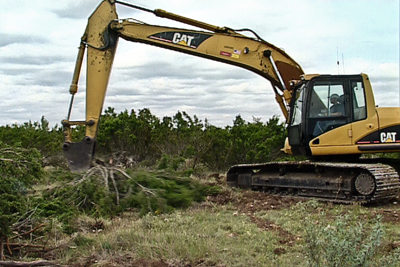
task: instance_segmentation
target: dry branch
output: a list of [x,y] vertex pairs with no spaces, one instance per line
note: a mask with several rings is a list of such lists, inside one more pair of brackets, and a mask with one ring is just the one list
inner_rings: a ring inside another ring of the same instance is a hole
[[53,262],[42,260],[37,260],[39,261],[29,262],[23,262],[5,261],[0,261],[0,266],[17,267],[21,267],[46,266],[59,266],[61,267],[63,265],[59,265]]
[[17,237],[21,237],[22,236],[27,235],[44,226],[46,225],[44,224],[40,224],[40,225],[34,228],[27,232],[19,234],[11,238],[12,239],[13,239]]
[[[31,218],[35,213],[38,207],[37,205],[33,210],[29,210],[18,219],[17,222],[12,225],[12,230],[19,231],[19,229],[28,224],[31,219]],[[24,218],[26,219],[21,219]]]
[[12,254],[12,253],[9,242],[9,241],[8,237],[7,240],[6,245],[8,250],[10,254],[11,256]]
[[3,250],[4,248],[4,242],[3,238],[0,237],[0,261],[3,260],[4,256]]
[[20,248],[30,247],[35,248],[41,248],[44,250],[42,251],[47,251],[46,247],[43,245],[39,245],[25,244],[15,243],[11,243],[7,245],[15,247],[17,247],[12,249],[12,250],[16,250]]
[[119,199],[120,199],[118,190],[116,182],[114,178],[114,174],[111,170],[110,173],[110,177],[113,183],[115,192],[116,192],[116,197],[117,205],[119,205]]
[[[155,194],[152,190],[145,187],[141,185],[135,181],[135,184],[139,186],[142,190],[142,191],[146,193],[146,194],[155,195]],[[132,179],[132,177],[125,172],[123,170],[119,168],[112,167],[108,169],[113,170],[114,170],[119,172],[124,176],[130,179]]]
[[[123,176],[129,179],[133,178],[120,168],[112,167],[106,167],[99,165],[96,166],[88,170],[81,178],[81,179],[74,181],[70,183],[74,186],[78,185],[97,173],[99,173],[100,177],[103,178],[105,187],[106,187],[107,191],[110,191],[109,184],[108,180],[110,179],[113,185],[114,191],[115,189],[116,199],[117,205],[119,205],[120,197],[120,195],[118,191],[117,184],[115,177],[115,172],[118,172]],[[157,195],[152,190],[143,186],[136,182],[134,183],[147,195]]]

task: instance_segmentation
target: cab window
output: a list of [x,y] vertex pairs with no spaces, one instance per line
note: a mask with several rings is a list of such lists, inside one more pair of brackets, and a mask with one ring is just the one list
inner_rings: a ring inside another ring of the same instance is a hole
[[366,112],[365,93],[362,82],[360,81],[352,81],[351,84],[352,91],[353,97],[353,117],[354,115],[353,121],[357,121],[365,119],[367,114]]
[[292,127],[293,126],[301,124],[302,118],[303,100],[304,85],[296,91],[296,97],[295,102],[293,108],[293,113],[291,123]]
[[345,87],[343,81],[316,81],[313,86],[310,93],[311,93],[309,104],[308,125],[308,131],[310,140],[324,133],[347,123],[345,108]]
[[344,88],[343,83],[327,83],[319,82],[314,84],[313,89],[311,93],[310,106],[310,110],[309,117],[335,116],[340,116],[345,115],[345,107]]

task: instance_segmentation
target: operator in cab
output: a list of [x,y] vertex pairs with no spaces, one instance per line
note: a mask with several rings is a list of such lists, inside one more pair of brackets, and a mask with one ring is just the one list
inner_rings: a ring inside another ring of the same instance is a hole
[[344,115],[344,103],[339,102],[339,98],[340,99],[338,94],[332,94],[330,98],[330,102],[332,105],[330,108],[330,116],[339,116]]

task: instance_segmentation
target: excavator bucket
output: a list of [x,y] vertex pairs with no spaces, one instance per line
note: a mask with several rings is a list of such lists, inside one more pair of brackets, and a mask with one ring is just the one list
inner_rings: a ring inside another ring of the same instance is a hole
[[91,165],[94,152],[94,144],[96,143],[91,140],[84,140],[77,143],[73,143],[67,142],[63,144],[64,155],[67,160],[69,167],[72,172],[84,172],[89,169]]

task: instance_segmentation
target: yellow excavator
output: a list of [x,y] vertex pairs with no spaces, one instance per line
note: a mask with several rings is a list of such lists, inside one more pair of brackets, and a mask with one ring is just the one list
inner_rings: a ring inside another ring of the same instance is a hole
[[[74,73],[70,88],[71,98],[67,119],[63,121],[65,139],[63,150],[71,170],[77,172],[89,170],[94,154],[97,134],[106,91],[119,38],[134,42],[143,43],[237,66],[253,72],[267,79],[272,85],[276,100],[286,120],[288,136],[282,151],[290,154],[307,156],[311,160],[287,162],[274,162],[232,166],[227,173],[227,183],[231,186],[279,194],[315,198],[344,203],[366,203],[387,200],[397,195],[400,188],[398,160],[385,162],[375,159],[364,161],[359,160],[361,154],[393,152],[400,152],[400,108],[378,108],[375,104],[373,92],[369,78],[366,74],[348,75],[331,75],[305,74],[300,65],[281,49],[267,42],[250,29],[234,29],[212,25],[164,11],[160,9],[152,10],[117,0],[104,0],[90,16],[80,44]],[[197,27],[203,30],[192,30],[152,25],[132,19],[119,19],[116,10],[118,4],[153,13],[154,15]],[[83,60],[87,49],[86,105],[86,119],[82,121],[70,121],[71,111]],[[76,125],[85,126],[86,135],[81,142],[73,142],[71,127]],[[250,33],[252,37],[243,34]]]

